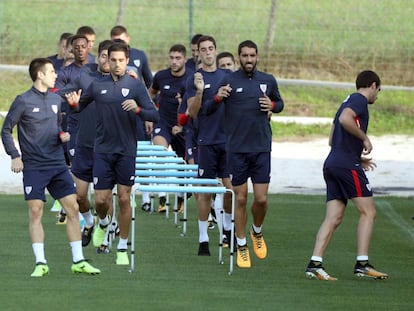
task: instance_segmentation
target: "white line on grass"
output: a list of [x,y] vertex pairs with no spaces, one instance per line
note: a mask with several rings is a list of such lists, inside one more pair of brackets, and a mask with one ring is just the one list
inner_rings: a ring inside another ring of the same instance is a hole
[[414,230],[412,226],[413,225],[408,224],[407,221],[402,218],[395,210],[391,204],[385,201],[379,200],[377,200],[376,203],[377,208],[378,208],[388,217],[391,222],[403,231],[403,232],[408,234],[413,241],[414,239]]

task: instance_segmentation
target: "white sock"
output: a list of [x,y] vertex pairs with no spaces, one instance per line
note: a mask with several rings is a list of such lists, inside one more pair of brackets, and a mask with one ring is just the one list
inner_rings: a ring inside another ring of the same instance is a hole
[[311,261],[322,262],[323,260],[323,258],[318,256],[312,256],[311,259]]
[[224,230],[229,231],[231,230],[231,214],[229,213],[225,213],[224,215],[224,219],[223,228]]
[[254,233],[261,233],[262,229],[262,226],[258,227],[256,227],[253,223],[252,227],[254,231]]
[[361,256],[357,256],[357,261],[368,261],[368,255],[359,255]]
[[75,263],[81,261],[85,259],[83,255],[82,246],[82,242],[80,241],[72,241],[74,242],[70,242],[70,245],[72,253],[73,262]]
[[209,242],[208,231],[208,221],[202,221],[198,220],[199,230],[199,243],[205,242]]
[[108,215],[105,215],[107,216],[103,219],[100,219],[99,221],[100,225],[104,226],[103,227],[107,226],[110,222]]
[[142,204],[146,203],[150,203],[150,199],[149,192],[142,192]]
[[240,238],[236,237],[237,241],[237,245],[239,246],[243,246],[247,244],[247,242],[246,238]]
[[117,249],[120,250],[126,250],[128,247],[128,237],[127,239],[119,238]]
[[47,262],[45,258],[44,247],[44,243],[33,243],[32,246],[33,251],[35,258],[35,263],[39,263],[39,262],[43,263],[47,263]]
[[90,228],[91,227],[94,225],[94,219],[92,214],[90,210],[84,213],[81,213],[85,221],[85,223],[86,227]]
[[218,194],[217,194],[214,201],[214,209],[221,209],[223,204],[223,202],[222,195]]

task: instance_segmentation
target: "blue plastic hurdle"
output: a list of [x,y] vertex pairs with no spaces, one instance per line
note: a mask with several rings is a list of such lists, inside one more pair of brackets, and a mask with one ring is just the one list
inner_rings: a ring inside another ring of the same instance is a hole
[[[135,202],[135,192],[138,190],[146,192],[150,192],[185,193],[184,203],[183,234],[186,235],[187,207],[187,202],[186,197],[188,193],[210,193],[222,195],[227,192],[230,192],[232,197],[232,221],[231,236],[234,236],[234,203],[235,205],[234,193],[231,189],[227,189],[219,183],[218,179],[197,179],[197,165],[186,164],[182,158],[177,157],[173,151],[166,150],[164,147],[138,142],[135,175],[136,175],[134,188],[132,192],[133,202]],[[230,263],[229,274],[233,273],[234,259],[234,239],[230,240]],[[223,264],[222,247],[222,240],[223,234],[221,225],[219,228],[220,232],[219,251],[219,263]],[[175,217],[178,215],[175,207]],[[223,210],[220,216],[223,219]],[[177,224],[177,218],[175,218],[175,222]]]

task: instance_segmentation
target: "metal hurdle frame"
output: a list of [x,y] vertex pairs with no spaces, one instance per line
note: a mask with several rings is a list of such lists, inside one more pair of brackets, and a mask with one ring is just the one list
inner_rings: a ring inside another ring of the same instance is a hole
[[[193,186],[190,182],[195,181],[201,179],[195,179],[191,178],[187,179],[189,184],[187,185],[180,185],[183,182],[179,178],[179,185],[175,185],[171,183],[171,178],[166,178],[166,184],[154,185],[138,185],[136,190],[146,191],[151,192],[168,192],[177,193],[181,192],[186,193],[200,193],[223,194],[227,192],[231,193],[232,198],[231,225],[231,232],[230,236],[233,237],[234,235],[234,222],[235,200],[235,195],[233,189],[228,189],[223,186]],[[230,275],[233,273],[234,263],[234,239],[230,238],[230,253],[229,270],[228,274]],[[219,264],[223,264],[223,230],[222,226],[219,226]],[[220,216],[223,217],[223,211]],[[133,272],[133,268],[131,265],[131,269]],[[206,179],[200,181],[206,181]],[[133,261],[131,259],[131,264]],[[132,251],[131,256],[132,258]]]

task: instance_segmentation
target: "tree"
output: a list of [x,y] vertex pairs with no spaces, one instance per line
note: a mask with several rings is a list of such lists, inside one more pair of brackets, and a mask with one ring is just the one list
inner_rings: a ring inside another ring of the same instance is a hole
[[122,25],[123,23],[125,9],[127,0],[119,0],[119,5],[117,17],[116,25]]

